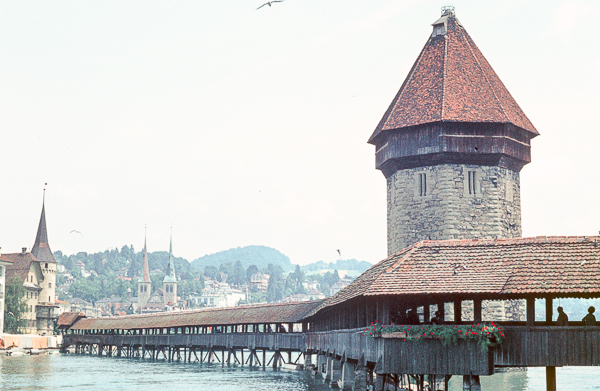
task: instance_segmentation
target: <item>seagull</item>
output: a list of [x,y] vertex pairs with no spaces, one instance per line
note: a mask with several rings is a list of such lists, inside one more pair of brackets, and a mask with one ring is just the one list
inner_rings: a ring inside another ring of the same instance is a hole
[[77,233],[81,235],[82,236],[83,236],[81,232],[76,230],[72,230],[72,231],[69,232],[72,233]]
[[585,260],[581,262],[580,266],[582,266],[586,264],[586,260]]
[[268,1],[259,7],[258,6],[257,10],[265,6],[266,5],[268,5],[270,8],[272,5],[272,3],[282,2],[285,0],[270,0]]

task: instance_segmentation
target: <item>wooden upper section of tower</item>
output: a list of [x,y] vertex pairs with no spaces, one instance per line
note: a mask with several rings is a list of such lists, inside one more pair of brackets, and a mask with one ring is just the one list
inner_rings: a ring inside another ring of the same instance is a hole
[[[370,138],[368,142],[377,146],[378,159],[377,166],[386,174],[385,161],[401,158],[403,162],[395,161],[397,168],[405,168],[446,163],[470,163],[469,158],[449,154],[471,154],[480,156],[472,160],[474,164],[506,166],[517,171],[530,160],[529,141],[539,133],[518,105],[456,17],[453,10],[447,9],[433,25],[432,33],[397,94]],[[390,136],[399,132],[404,133],[420,133],[411,137],[403,136],[402,145],[395,145],[402,150],[391,154],[381,148],[391,147]],[[445,153],[445,157],[437,156],[432,159],[414,158],[418,155],[427,155]]]

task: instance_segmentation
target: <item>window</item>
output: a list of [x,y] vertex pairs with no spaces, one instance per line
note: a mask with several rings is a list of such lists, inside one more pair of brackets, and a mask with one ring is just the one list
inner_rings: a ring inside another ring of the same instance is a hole
[[48,266],[48,263],[45,263],[45,267],[47,270]]
[[470,168],[464,168],[463,173],[463,179],[464,189],[463,196],[466,197],[478,198],[482,196],[481,187],[481,183],[483,175],[481,170]]
[[427,177],[426,173],[419,173],[418,176],[418,190],[419,196],[423,197],[427,195]]
[[51,288],[52,288],[52,284],[53,283],[49,282],[48,287]]
[[476,180],[476,171],[468,171],[468,191],[470,195],[474,195],[477,193]]

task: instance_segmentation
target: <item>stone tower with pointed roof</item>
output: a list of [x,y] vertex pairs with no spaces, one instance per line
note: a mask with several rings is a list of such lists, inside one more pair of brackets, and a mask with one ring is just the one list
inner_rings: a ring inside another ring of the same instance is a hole
[[30,253],[38,260],[43,277],[38,283],[41,289],[38,295],[38,302],[36,306],[36,321],[37,333],[43,335],[54,335],[54,324],[57,317],[55,313],[56,304],[55,303],[55,298],[57,263],[50,248],[48,238],[45,211],[45,191],[44,189],[43,205],[35,241]]
[[432,33],[397,94],[369,140],[376,148],[376,168],[382,171],[387,180],[388,208],[388,253],[392,254],[420,240],[488,238],[508,238],[521,236],[520,169],[530,161],[530,141],[538,132],[517,104],[456,17],[453,8],[445,7],[441,18],[434,22]]
[[44,189],[43,205],[35,241],[31,251],[31,253],[39,261],[43,276],[43,282],[40,284],[42,289],[39,295],[39,304],[43,303],[55,307],[55,293],[56,283],[57,263],[49,246],[46,221],[45,212],[45,191]]
[[148,302],[150,298],[151,294],[152,283],[150,277],[148,260],[147,253],[146,236],[145,234],[144,249],[144,262],[143,275],[142,279],[138,281],[138,305],[141,310]]
[[165,305],[177,305],[177,278],[175,273],[174,262],[172,251],[172,235],[171,233],[170,243],[169,258],[169,262],[167,268],[166,274],[163,281],[163,297]]

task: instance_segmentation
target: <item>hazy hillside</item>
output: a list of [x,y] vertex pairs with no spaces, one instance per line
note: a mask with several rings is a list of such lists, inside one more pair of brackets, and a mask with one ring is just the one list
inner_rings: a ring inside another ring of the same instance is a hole
[[359,261],[355,259],[349,259],[347,260],[338,260],[335,262],[325,263],[327,262],[320,261],[303,266],[301,266],[301,269],[306,272],[310,272],[322,270],[356,270],[361,273],[365,271],[374,265],[365,261]]
[[293,266],[288,257],[277,250],[266,246],[248,246],[244,247],[238,247],[201,257],[191,262],[192,266],[197,269],[202,269],[208,266],[214,266],[218,268],[222,263],[229,263],[234,264],[239,260],[244,268],[246,268],[251,265],[255,265],[260,269],[266,269],[268,264],[279,265],[286,272],[293,270]]

